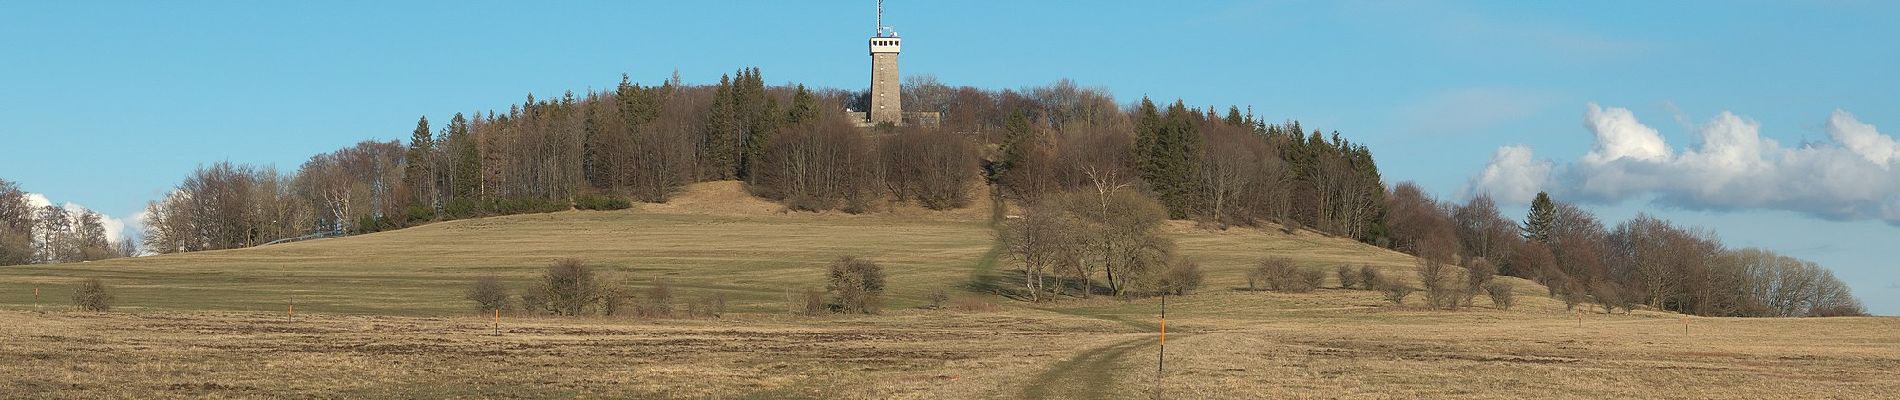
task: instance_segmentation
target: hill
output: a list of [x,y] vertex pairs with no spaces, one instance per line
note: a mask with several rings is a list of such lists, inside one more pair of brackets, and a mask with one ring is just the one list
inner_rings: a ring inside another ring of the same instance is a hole
[[[62,293],[79,277],[99,277],[112,285],[126,310],[278,311],[294,301],[300,311],[358,314],[433,315],[461,314],[472,308],[461,296],[469,281],[491,274],[522,288],[553,260],[576,256],[639,288],[663,277],[689,295],[725,294],[736,312],[784,311],[785,292],[822,286],[824,264],[844,255],[859,256],[880,263],[889,270],[891,299],[898,308],[919,305],[932,290],[962,288],[999,277],[993,238],[984,210],[932,211],[894,206],[892,212],[867,214],[785,212],[780,206],[748,196],[734,181],[695,184],[671,202],[618,211],[572,211],[450,221],[394,231],[239,249],[162,255],[72,264],[12,266],[0,269],[0,304],[33,305],[32,289]],[[1186,255],[1203,261],[1212,287],[1245,287],[1244,271],[1265,254],[1285,255],[1307,264],[1373,264],[1397,268],[1410,266],[1410,256],[1309,232],[1293,235],[1247,229],[1213,232],[1182,224],[1169,226]]]
[[[997,259],[985,213],[902,210],[866,215],[784,212],[768,203],[752,203],[731,183],[697,184],[673,202],[620,211],[575,211],[454,221],[367,235],[248,248],[83,263],[0,267],[0,387],[24,397],[426,397],[909,398],[1150,398],[1155,388],[1159,299],[1091,299],[1032,304],[979,294],[985,286],[1008,283],[1009,265]],[[1694,318],[1644,311],[1622,314],[1568,312],[1535,284],[1514,278],[1520,305],[1507,310],[1484,305],[1453,313],[1390,305],[1376,292],[1328,288],[1305,294],[1245,291],[1245,273],[1261,256],[1286,256],[1307,267],[1373,265],[1400,279],[1411,276],[1412,257],[1317,233],[1251,229],[1209,230],[1178,222],[1166,227],[1185,255],[1201,261],[1209,281],[1198,293],[1169,299],[1164,394],[1179,398],[1374,397],[1538,398],[1825,397],[1870,398],[1900,390],[1893,368],[1900,365],[1900,320],[1889,318],[1782,319]],[[686,297],[723,293],[738,312],[716,319],[637,320],[623,319],[474,316],[460,294],[473,278],[492,274],[522,286],[552,259],[581,256],[638,287],[664,276]],[[784,291],[820,284],[824,263],[847,253],[875,260],[890,270],[891,311],[875,316],[790,317]],[[113,286],[121,306],[110,313],[71,312],[64,297],[74,281],[99,276]],[[947,289],[988,307],[918,309],[935,289]],[[293,298],[299,312],[294,318],[283,311]]]

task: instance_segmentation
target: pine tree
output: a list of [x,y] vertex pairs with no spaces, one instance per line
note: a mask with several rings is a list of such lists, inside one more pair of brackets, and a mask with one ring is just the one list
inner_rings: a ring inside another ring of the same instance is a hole
[[705,165],[704,175],[706,179],[715,180],[732,179],[737,168],[737,160],[732,156],[737,152],[734,145],[738,138],[737,113],[735,101],[733,80],[730,75],[722,75],[707,113],[706,131],[699,158]]
[[1199,171],[1203,140],[1194,121],[1196,112],[1188,109],[1183,102],[1179,101],[1169,107],[1165,114],[1157,114],[1151,101],[1144,99],[1137,122],[1137,170],[1167,209],[1171,218],[1185,218],[1191,215],[1200,182]]
[[1135,167],[1138,175],[1152,183],[1160,174],[1155,158],[1157,142],[1162,119],[1153,102],[1148,98],[1144,96],[1138,108],[1135,124],[1136,131],[1135,154]]
[[791,105],[786,112],[786,117],[785,121],[787,126],[794,126],[808,122],[816,118],[818,111],[815,96],[803,85],[801,84],[796,86]]
[[1524,237],[1546,245],[1550,244],[1550,236],[1556,217],[1555,205],[1546,192],[1539,192],[1532,202],[1530,211],[1520,228]]
[[478,198],[481,188],[481,159],[478,145],[470,132],[469,123],[462,113],[457,113],[450,122],[447,132],[447,144],[450,161],[449,188],[449,197],[457,200],[472,201]]
[[408,150],[405,156],[404,182],[410,195],[408,202],[410,208],[421,207],[428,207],[432,210],[435,206],[433,188],[433,137],[427,118],[422,116],[413,132]]

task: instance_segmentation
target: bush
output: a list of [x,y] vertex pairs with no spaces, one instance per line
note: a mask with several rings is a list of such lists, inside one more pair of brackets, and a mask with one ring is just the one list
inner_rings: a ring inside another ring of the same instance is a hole
[[581,194],[574,197],[574,208],[582,210],[618,210],[630,208],[632,203],[627,200],[614,198],[596,194]]
[[631,296],[628,292],[628,289],[622,286],[614,284],[607,284],[615,280],[609,279],[601,279],[602,285],[598,290],[598,303],[600,313],[605,316],[610,316],[619,315],[625,308],[627,302]]
[[1482,257],[1477,257],[1470,260],[1465,267],[1465,279],[1462,291],[1464,306],[1473,306],[1475,297],[1485,290],[1484,286],[1492,281],[1496,274],[1496,266]]
[[1415,289],[1405,284],[1395,282],[1391,282],[1384,285],[1381,289],[1384,293],[1386,299],[1396,305],[1403,305],[1404,299],[1414,292]]
[[639,316],[650,318],[667,318],[673,316],[676,308],[674,292],[669,279],[659,278],[654,281],[653,285],[648,288],[645,294],[641,299],[641,303],[638,312]]
[[507,289],[503,286],[498,278],[493,275],[479,278],[474,281],[464,297],[476,303],[479,311],[488,312],[509,309],[509,300],[510,296]]
[[838,312],[875,314],[881,302],[881,298],[885,285],[885,276],[881,267],[872,262],[850,256],[844,256],[829,265],[827,291],[832,297],[831,307]]
[[1340,283],[1341,289],[1351,289],[1359,285],[1359,275],[1348,267],[1343,265],[1336,267],[1335,272]]
[[1384,280],[1378,269],[1369,265],[1362,265],[1359,270],[1359,280],[1360,286],[1368,290],[1380,290],[1384,285]]
[[539,287],[535,287],[523,291],[519,296],[521,309],[530,313],[547,311],[549,309],[547,299]]
[[705,317],[718,318],[722,316],[726,309],[726,296],[722,293],[715,293],[710,295],[702,296],[687,304],[687,315],[695,317]]
[[109,311],[115,299],[113,295],[108,292],[108,288],[98,278],[91,278],[81,282],[75,289],[73,295],[73,302],[80,310],[99,312]]
[[928,296],[929,308],[934,309],[942,309],[949,298],[948,293],[943,289],[939,288],[932,291]]
[[1202,285],[1204,280],[1204,273],[1195,261],[1183,259],[1178,259],[1168,264],[1167,270],[1163,272],[1159,285],[1163,292],[1175,295],[1184,295]]
[[1571,280],[1559,287],[1563,288],[1559,292],[1559,296],[1566,306],[1566,311],[1572,310],[1578,305],[1586,301],[1587,297],[1586,290],[1574,280]]
[[572,316],[581,314],[600,299],[600,287],[592,268],[576,258],[568,258],[557,261],[549,266],[544,273],[540,288],[540,297],[544,300],[547,311],[559,315]]
[[1592,285],[1591,294],[1596,300],[1601,308],[1603,308],[1605,314],[1611,313],[1617,308],[1622,308],[1627,311],[1631,307],[1625,300],[1623,295],[1618,291],[1616,287],[1610,284],[1598,283],[1600,284]]
[[1301,269],[1299,276],[1299,281],[1296,287],[1301,289],[1296,292],[1306,292],[1321,287],[1325,278],[1325,272],[1319,269]]
[[1311,271],[1305,271],[1297,267],[1289,258],[1274,257],[1261,260],[1255,269],[1248,274],[1249,289],[1257,290],[1263,287],[1268,290],[1302,293],[1315,289],[1324,278],[1324,272],[1315,270]]
[[1488,295],[1493,304],[1501,309],[1510,309],[1514,303],[1514,294],[1512,291],[1512,287],[1509,283],[1500,281],[1492,281],[1483,285],[1483,289]]
[[1417,275],[1430,307],[1445,309],[1456,309],[1459,304],[1459,293],[1453,281],[1451,266],[1428,257],[1418,259]]
[[815,316],[825,312],[826,308],[824,297],[824,293],[814,288],[806,288],[802,293],[802,307],[799,311],[804,315],[809,316]]

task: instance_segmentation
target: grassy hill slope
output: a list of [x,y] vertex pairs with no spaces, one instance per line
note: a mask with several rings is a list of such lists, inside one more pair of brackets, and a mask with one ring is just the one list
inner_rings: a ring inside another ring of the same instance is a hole
[[[775,205],[750,198],[733,182],[698,184],[674,202],[619,211],[576,211],[452,221],[381,233],[239,249],[144,257],[77,264],[0,267],[0,305],[63,307],[70,287],[81,278],[98,277],[110,284],[124,309],[276,311],[295,301],[299,311],[391,315],[439,315],[466,312],[471,305],[461,297],[469,281],[485,275],[500,276],[517,288],[527,286],[547,263],[565,257],[579,257],[633,287],[643,287],[662,277],[672,282],[686,299],[723,292],[735,311],[784,311],[786,292],[821,286],[825,264],[843,255],[872,259],[888,269],[892,307],[918,306],[933,289],[958,290],[984,275],[1008,275],[1007,261],[995,259],[993,233],[980,210],[934,212],[894,207],[890,212],[860,215],[779,212]],[[1178,223],[1169,227],[1186,254],[1200,261],[1208,271],[1210,289],[1245,287],[1244,271],[1263,255],[1288,256],[1308,265],[1369,264],[1409,269],[1410,256],[1304,231],[1296,236],[1248,228],[1214,232]],[[41,289],[41,300],[31,297],[34,288]]]

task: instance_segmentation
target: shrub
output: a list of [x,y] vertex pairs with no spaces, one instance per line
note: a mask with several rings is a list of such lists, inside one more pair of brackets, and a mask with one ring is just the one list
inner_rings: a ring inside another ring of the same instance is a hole
[[815,316],[825,312],[826,308],[824,297],[824,293],[814,288],[806,288],[802,293],[802,309],[798,310],[804,315],[809,316]]
[[669,279],[659,278],[647,289],[645,294],[641,299],[641,303],[638,312],[640,316],[651,318],[665,318],[673,316],[676,308],[674,291]]
[[1430,307],[1445,309],[1456,309],[1459,304],[1458,291],[1454,285],[1451,268],[1448,264],[1426,257],[1418,259],[1417,275]]
[[705,317],[718,318],[722,316],[726,308],[726,296],[722,293],[715,293],[710,295],[702,296],[687,304],[687,315],[695,317]]
[[485,276],[474,281],[464,297],[476,303],[478,310],[484,312],[489,312],[509,309],[509,301],[510,295],[497,276]]
[[545,306],[548,311],[557,315],[573,316],[581,314],[600,299],[600,288],[592,268],[576,258],[565,258],[551,264],[544,273],[540,289],[540,297],[546,302]]
[[631,203],[627,200],[605,196],[597,194],[581,194],[574,197],[574,208],[582,210],[617,210],[626,209],[631,207]]
[[1566,311],[1572,310],[1579,304],[1583,303],[1587,298],[1586,290],[1579,284],[1573,280],[1560,286],[1564,289],[1560,290],[1559,296],[1566,306]]
[[108,288],[98,278],[91,278],[81,282],[75,289],[73,295],[73,302],[80,310],[99,312],[109,311],[115,299],[113,295],[108,292]]
[[1195,261],[1183,259],[1178,259],[1168,264],[1167,270],[1163,272],[1159,285],[1163,292],[1175,295],[1184,295],[1202,285],[1204,280],[1204,273]]
[[1351,289],[1359,285],[1359,275],[1348,267],[1343,265],[1336,267],[1335,272],[1340,283],[1341,289]]
[[1261,260],[1254,270],[1250,271],[1248,277],[1250,289],[1258,290],[1263,287],[1268,290],[1292,292],[1299,293],[1308,292],[1318,287],[1318,282],[1324,280],[1324,273],[1320,271],[1304,271],[1296,266],[1290,259],[1279,257],[1272,257]]
[[625,307],[630,295],[625,287],[618,285],[605,283],[613,281],[612,279],[602,279],[602,285],[598,290],[598,304],[601,315],[610,316],[619,315]]
[[1382,288],[1384,284],[1384,280],[1378,269],[1369,265],[1362,265],[1359,270],[1359,280],[1361,287],[1370,290],[1378,290]]
[[853,313],[876,313],[880,303],[885,284],[885,277],[881,267],[872,262],[850,256],[844,256],[829,265],[827,291],[832,297],[831,307],[838,312]]
[[530,313],[545,311],[549,309],[547,299],[544,295],[543,291],[538,286],[525,290],[523,290],[519,296],[521,309]]
[[1620,307],[1626,310],[1630,309],[1630,305],[1626,303],[1623,296],[1612,284],[1601,284],[1592,285],[1591,294],[1596,300],[1599,306],[1603,309],[1605,314],[1612,313],[1615,309]]
[[1501,309],[1510,309],[1514,303],[1514,294],[1512,291],[1512,287],[1509,283],[1500,281],[1492,281],[1483,285],[1483,289],[1488,295],[1493,304]]
[[1299,281],[1296,286],[1299,289],[1295,292],[1306,292],[1318,288],[1322,285],[1325,278],[1325,271],[1317,269],[1301,269],[1299,276]]
[[1834,305],[1811,308],[1806,316],[1813,317],[1836,317],[1867,316],[1869,315],[1861,305],[1856,301],[1845,304]]
[[1408,297],[1416,289],[1404,284],[1395,282],[1391,282],[1384,285],[1381,289],[1384,293],[1386,299],[1396,305],[1403,305],[1404,299]]
[[1496,273],[1496,267],[1481,256],[1470,260],[1465,267],[1464,279],[1464,286],[1462,290],[1462,295],[1464,306],[1474,306],[1473,301],[1477,295],[1485,290],[1484,286],[1492,281]]
[[929,294],[927,299],[929,302],[929,308],[936,309],[941,309],[949,299],[948,293],[943,289],[939,288],[934,290]]

